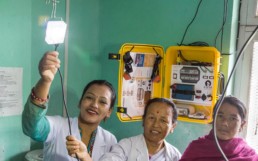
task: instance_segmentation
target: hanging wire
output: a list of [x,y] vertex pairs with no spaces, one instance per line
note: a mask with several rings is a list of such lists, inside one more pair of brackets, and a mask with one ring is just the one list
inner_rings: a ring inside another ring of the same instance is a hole
[[[68,121],[69,130],[69,134],[72,135],[71,126],[70,121],[70,117],[67,109],[67,105],[65,100],[64,91],[63,78],[60,70],[58,67],[58,71],[60,76],[62,91],[62,96],[63,102],[65,109]],[[57,51],[57,47],[58,49],[59,44],[55,44],[55,51]]]
[[224,26],[226,22],[228,13],[228,1],[230,0],[224,0],[224,11],[223,16],[224,14],[223,20],[224,22],[222,26],[221,35],[221,39],[220,44],[221,48],[221,52],[223,52],[223,44],[224,30]]
[[[68,111],[66,102],[64,94],[64,88],[63,77],[59,68],[58,67],[58,72],[60,77],[61,83],[62,95],[63,103],[65,110],[68,123],[69,131],[69,135],[72,135],[71,125],[70,118]],[[52,7],[51,18],[56,18],[56,9],[57,3],[58,3],[60,2],[56,0],[52,0]],[[55,51],[57,51],[57,49],[59,45],[60,44],[55,44]],[[46,4],[50,4],[51,0],[46,0],[46,2],[45,0]],[[80,160],[77,155],[76,153],[76,157],[77,161],[81,161]]]
[[[62,93],[63,105],[64,105],[67,118],[69,130],[69,135],[72,135],[71,126],[70,117],[68,111],[66,102],[64,94],[64,88],[63,81],[63,77],[59,68],[58,67],[58,72],[60,77],[61,83]],[[60,44],[55,44],[55,51],[57,51],[57,49],[59,45]],[[80,161],[77,155],[76,153],[76,157],[77,161]]]
[[187,32],[189,28],[194,21],[196,17],[199,10],[199,8],[202,2],[202,0],[200,0],[198,5],[197,8],[197,9],[193,18],[189,24],[188,25],[185,31],[180,44],[178,45],[181,46],[182,45]]
[[223,42],[223,37],[224,33],[223,35],[224,27],[224,26],[226,22],[228,11],[228,0],[224,0],[224,5],[223,16],[223,20],[222,25],[217,34],[214,41],[214,45],[216,48],[217,42],[217,40],[220,33],[221,33],[221,45],[220,43],[221,48],[221,52],[222,52]]
[[213,130],[215,140],[217,147],[225,160],[226,161],[228,161],[228,159],[225,154],[221,148],[219,143],[218,140],[216,130],[216,124],[218,112],[221,105],[224,99],[225,94],[227,89],[232,76],[233,75],[237,65],[247,46],[253,39],[253,38],[258,30],[258,26],[256,26],[255,30],[253,32],[249,37],[241,49],[238,55],[231,71],[227,82],[225,86],[225,88],[222,93],[221,97],[218,101],[214,109],[216,109],[214,117],[213,126],[214,127]]
[[59,1],[55,0],[50,0],[46,0],[46,4],[50,4],[51,1],[52,1],[52,7],[51,18],[56,18],[56,7],[58,2],[59,4]]

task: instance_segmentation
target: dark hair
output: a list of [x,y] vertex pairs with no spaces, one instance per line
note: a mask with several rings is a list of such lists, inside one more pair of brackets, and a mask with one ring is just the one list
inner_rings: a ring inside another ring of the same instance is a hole
[[142,117],[143,117],[143,121],[145,118],[149,107],[152,103],[159,102],[166,103],[168,105],[172,108],[172,112],[173,114],[172,119],[172,123],[176,123],[177,121],[178,113],[177,115],[176,105],[172,102],[167,99],[163,98],[154,98],[149,100],[148,100],[147,104],[145,106],[144,113]]
[[105,80],[94,80],[90,82],[85,86],[85,87],[82,94],[79,102],[80,105],[83,99],[83,97],[86,91],[93,85],[104,85],[108,87],[109,88],[112,95],[111,96],[111,101],[110,108],[112,109],[114,106],[116,98],[116,94],[115,90],[112,85],[112,84]]
[[[231,95],[224,97],[223,101],[222,101],[221,105],[225,103],[227,103],[234,106],[235,107],[236,107],[242,120],[245,120],[246,118],[246,107],[243,102],[239,99],[233,96],[229,96]],[[217,101],[215,105],[216,109],[214,109],[213,118],[213,120],[215,116],[214,116],[216,112],[218,109],[217,105],[219,101]]]

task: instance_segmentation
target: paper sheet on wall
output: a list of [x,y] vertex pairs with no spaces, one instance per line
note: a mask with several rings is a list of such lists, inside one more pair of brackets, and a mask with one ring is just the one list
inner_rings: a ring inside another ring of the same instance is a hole
[[19,115],[22,113],[22,72],[23,74],[22,68],[14,68],[0,67],[0,116],[4,116]]

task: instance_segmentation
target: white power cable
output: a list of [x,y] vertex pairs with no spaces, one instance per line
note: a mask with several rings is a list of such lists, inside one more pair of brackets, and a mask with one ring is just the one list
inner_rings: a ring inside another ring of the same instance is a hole
[[223,156],[223,158],[226,160],[224,161],[228,161],[228,159],[223,151],[220,146],[218,140],[216,131],[216,127],[217,115],[220,107],[224,99],[225,94],[230,81],[232,76],[233,75],[237,65],[246,48],[247,48],[247,46],[252,40],[256,33],[258,29],[258,26],[256,26],[255,30],[253,32],[247,40],[241,49],[236,59],[236,62],[235,62],[233,67],[230,73],[228,80],[222,93],[221,97],[218,101],[218,102],[214,108],[215,109],[216,109],[214,117],[213,126],[213,131],[216,144],[220,152]]

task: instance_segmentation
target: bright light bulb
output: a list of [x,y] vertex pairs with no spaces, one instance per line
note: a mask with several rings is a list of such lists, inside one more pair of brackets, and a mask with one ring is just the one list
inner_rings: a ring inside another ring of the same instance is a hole
[[65,22],[63,21],[48,21],[47,24],[45,40],[48,44],[60,44],[64,42],[65,35],[66,31],[66,26],[67,26]]

